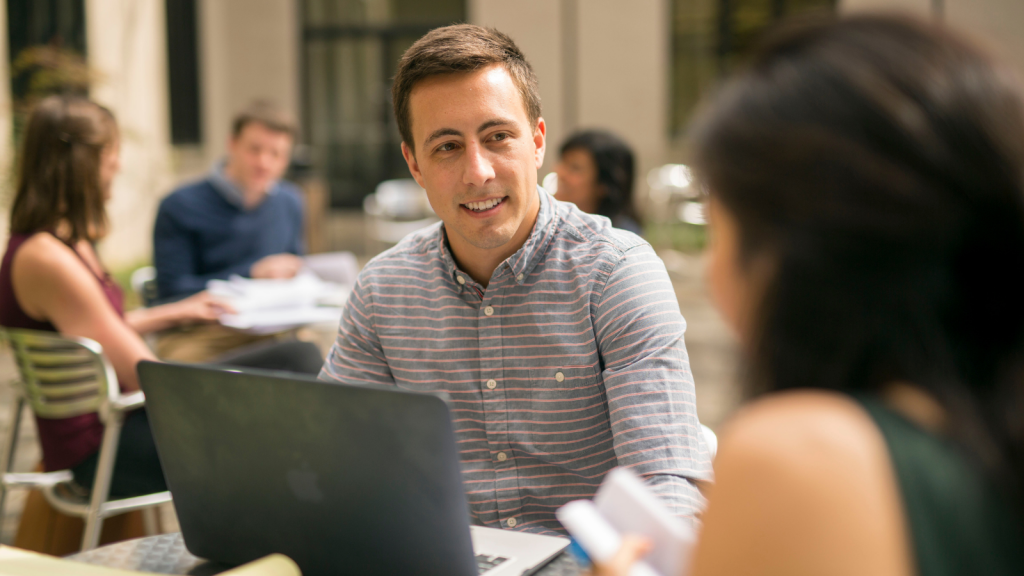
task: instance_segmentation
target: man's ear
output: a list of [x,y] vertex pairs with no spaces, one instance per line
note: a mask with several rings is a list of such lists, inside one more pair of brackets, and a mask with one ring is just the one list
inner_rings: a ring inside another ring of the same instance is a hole
[[403,156],[406,161],[411,174],[417,183],[421,188],[426,189],[424,182],[422,173],[420,170],[415,154],[407,145],[404,141],[401,144],[401,148]]
[[533,135],[533,139],[536,149],[535,156],[536,164],[536,168],[540,169],[544,161],[546,146],[546,124],[543,118],[539,116]]

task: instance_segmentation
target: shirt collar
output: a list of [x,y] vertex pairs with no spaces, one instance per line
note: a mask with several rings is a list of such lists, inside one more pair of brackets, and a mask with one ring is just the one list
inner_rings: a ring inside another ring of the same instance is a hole
[[[225,171],[227,162],[226,160],[219,160],[213,165],[208,179],[215,189],[227,202],[240,209],[245,209],[244,196],[242,191],[235,181],[228,177]],[[279,186],[279,182],[274,182],[268,191],[267,196],[275,194]]]
[[[538,185],[537,190],[540,206],[536,222],[524,245],[498,267],[507,267],[517,285],[522,285],[532,270],[540,260],[554,233],[557,220],[557,206],[550,194],[543,188]],[[440,257],[451,279],[457,282],[460,273],[448,246],[445,228],[443,224],[439,228],[437,239]],[[469,277],[465,273],[461,272],[462,277]]]

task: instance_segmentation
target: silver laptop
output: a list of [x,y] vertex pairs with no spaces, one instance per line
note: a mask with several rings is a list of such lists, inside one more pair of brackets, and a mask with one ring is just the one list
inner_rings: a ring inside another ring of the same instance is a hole
[[379,386],[346,386],[321,382],[311,377],[271,372],[143,362],[139,366],[140,383],[146,395],[149,420],[187,548],[193,555],[234,566],[278,551],[294,559],[306,576],[343,574],[382,575],[506,576],[533,572],[560,553],[568,543],[567,539],[471,526],[448,407],[440,397]]

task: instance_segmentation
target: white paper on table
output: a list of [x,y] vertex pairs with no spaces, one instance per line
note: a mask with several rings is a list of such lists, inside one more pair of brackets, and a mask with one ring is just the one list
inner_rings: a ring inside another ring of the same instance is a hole
[[286,330],[292,327],[309,324],[326,323],[338,324],[343,310],[339,307],[322,307],[310,306],[303,307],[259,310],[255,310],[237,314],[228,314],[220,316],[220,323],[225,326],[241,330],[257,330],[269,333]]
[[319,297],[328,295],[341,287],[337,285],[325,282],[311,273],[305,273],[290,279],[249,279],[234,275],[227,280],[212,280],[207,283],[207,291],[212,295],[227,301],[240,313],[257,310],[314,306]]
[[227,280],[212,280],[207,283],[207,290],[213,295],[226,301],[236,310],[236,314],[224,314],[218,319],[222,325],[255,333],[273,333],[310,324],[329,322],[337,323],[341,315],[341,310],[351,290],[343,285],[323,281],[311,272],[306,271],[293,278],[280,280],[262,279],[250,279],[234,276]]

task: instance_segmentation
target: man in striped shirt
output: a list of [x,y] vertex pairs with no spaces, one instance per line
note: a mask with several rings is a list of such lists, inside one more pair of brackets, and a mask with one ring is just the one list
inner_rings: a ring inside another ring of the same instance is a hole
[[553,512],[569,500],[592,497],[608,470],[625,465],[641,475],[675,513],[688,518],[699,512],[704,501],[692,481],[711,479],[710,461],[696,415],[694,387],[683,340],[685,324],[664,266],[646,241],[553,198],[537,185],[537,171],[543,160],[546,133],[534,73],[512,40],[499,32],[466,24],[432,30],[402,56],[392,93],[403,151],[412,175],[425,190],[442,223],[412,235],[365,266],[344,312],[338,336],[319,378],[346,383],[386,383],[412,390],[446,392],[449,397],[473,521],[483,525],[544,533],[562,532]]

